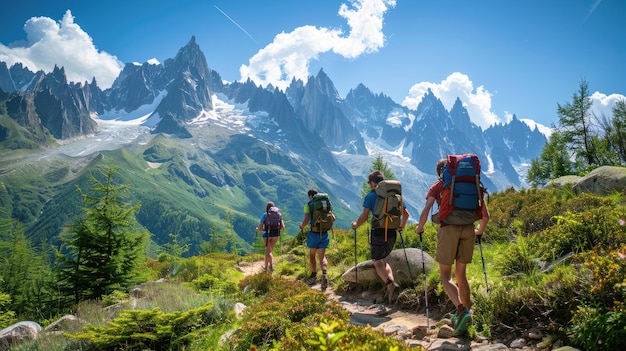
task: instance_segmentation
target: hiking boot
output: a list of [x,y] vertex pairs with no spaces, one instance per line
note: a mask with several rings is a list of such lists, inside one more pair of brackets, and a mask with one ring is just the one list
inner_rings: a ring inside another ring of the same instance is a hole
[[472,316],[467,307],[465,307],[463,311],[454,315],[457,315],[456,323],[454,323],[454,335],[461,335],[465,333],[472,322]]
[[394,298],[394,292],[396,292],[396,290],[400,288],[400,285],[393,280],[389,279],[387,282],[387,295],[389,304],[391,304]]
[[452,324],[453,328],[457,326],[456,325],[458,321],[458,313],[459,315],[458,308],[450,318],[450,320]]
[[328,285],[328,279],[326,274],[323,274],[321,277],[321,290],[324,291],[327,289]]
[[316,274],[317,273],[311,273],[311,275],[307,278],[306,278],[304,282],[308,285],[310,286],[315,285],[317,281]]

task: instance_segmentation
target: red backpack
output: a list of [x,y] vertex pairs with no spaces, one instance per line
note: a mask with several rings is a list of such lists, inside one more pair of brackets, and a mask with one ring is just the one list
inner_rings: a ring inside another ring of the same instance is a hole
[[459,155],[447,155],[447,162],[442,174],[443,182],[443,190],[440,197],[438,218],[442,223],[459,225],[470,224],[482,218],[482,207],[484,202],[483,197],[487,192],[480,180],[481,167],[478,157],[474,154],[463,154]]

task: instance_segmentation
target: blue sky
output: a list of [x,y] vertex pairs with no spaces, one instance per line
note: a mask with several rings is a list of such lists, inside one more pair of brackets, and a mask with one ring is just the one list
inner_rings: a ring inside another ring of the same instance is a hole
[[384,93],[399,103],[414,109],[426,90],[430,87],[449,110],[457,96],[464,102],[473,121],[483,127],[508,121],[512,115],[548,126],[557,121],[557,104],[570,103],[582,79],[588,81],[594,104],[593,113],[611,115],[612,105],[626,94],[626,0],[529,0],[525,1],[479,0],[357,0],[349,1],[291,0],[200,0],[160,1],[126,0],[90,1],[4,0],[0,17],[0,60],[9,63],[22,62],[32,70],[50,71],[55,65],[64,66],[70,81],[90,81],[94,74],[102,89],[109,86],[125,63],[155,59],[160,62],[173,57],[194,35],[210,66],[228,81],[251,78],[259,84],[285,87],[293,76],[304,80],[324,68],[342,97],[361,82],[375,93]]

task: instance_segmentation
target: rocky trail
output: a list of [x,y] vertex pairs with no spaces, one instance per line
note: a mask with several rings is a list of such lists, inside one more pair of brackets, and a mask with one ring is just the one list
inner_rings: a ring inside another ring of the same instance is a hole
[[[370,326],[384,331],[386,335],[394,336],[405,340],[408,346],[414,346],[420,345],[429,350],[468,350],[473,349],[479,344],[468,339],[454,337],[452,328],[446,325],[441,328],[436,327],[440,321],[431,318],[427,319],[425,313],[398,308],[393,304],[383,304],[375,302],[382,300],[383,291],[367,291],[338,293],[330,286],[323,292],[331,299],[338,301],[351,315],[350,321],[352,325]],[[256,274],[263,271],[264,267],[263,261],[256,261],[239,268],[246,275]],[[321,292],[321,287],[319,281],[310,287]]]
[[[337,292],[330,285],[324,292],[329,298],[338,301],[345,309],[351,313],[350,324],[364,326],[369,325],[373,328],[383,330],[386,335],[395,337],[404,340],[409,347],[421,346],[429,350],[472,350],[487,351],[496,350],[500,351],[511,350],[531,351],[540,350],[547,350],[551,348],[542,348],[534,346],[526,346],[525,340],[519,342],[517,347],[510,347],[500,342],[494,342],[482,337],[472,340],[466,337],[455,337],[453,331],[447,319],[434,318],[442,315],[442,313],[429,313],[429,319],[426,318],[423,308],[418,311],[399,307],[395,304],[377,303],[383,300],[384,291]],[[264,265],[263,261],[255,261],[239,267],[245,275],[255,274],[263,271]],[[321,287],[319,281],[310,287],[321,292]]]

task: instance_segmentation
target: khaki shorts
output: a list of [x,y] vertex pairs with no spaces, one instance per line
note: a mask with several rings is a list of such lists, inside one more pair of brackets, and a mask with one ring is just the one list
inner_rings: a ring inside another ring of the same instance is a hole
[[463,263],[471,263],[472,259],[475,239],[474,224],[469,224],[467,225],[449,225],[440,227],[438,234],[438,239],[436,257],[437,262],[444,265],[452,265],[456,260]]

